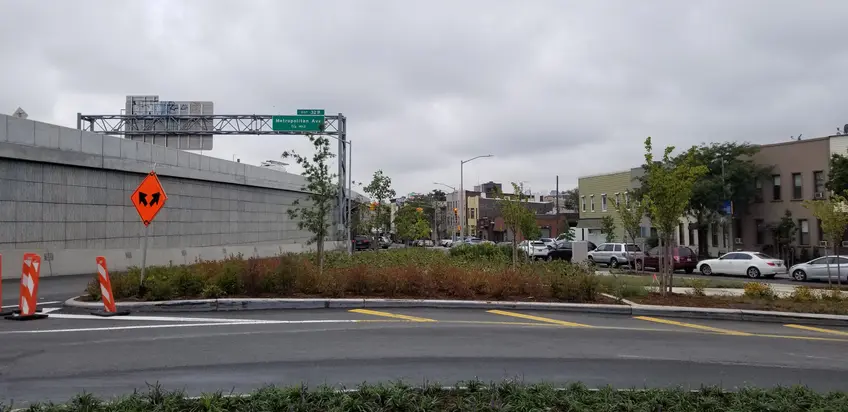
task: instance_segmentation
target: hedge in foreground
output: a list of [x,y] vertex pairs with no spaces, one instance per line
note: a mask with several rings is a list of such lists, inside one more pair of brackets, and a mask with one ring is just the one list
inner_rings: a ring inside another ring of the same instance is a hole
[[[246,396],[228,396],[218,393],[189,398],[182,392],[165,393],[157,386],[152,386],[148,393],[130,395],[107,403],[90,395],[80,395],[65,405],[45,404],[31,406],[28,410],[33,412],[166,411],[345,411],[581,411],[673,411],[677,412],[716,411],[844,411],[848,406],[848,394],[841,392],[821,394],[802,387],[766,389],[744,389],[733,392],[725,392],[715,388],[706,388],[696,391],[677,389],[626,390],[620,391],[609,388],[593,391],[577,383],[561,390],[548,385],[525,385],[513,383],[504,383],[488,387],[473,381],[460,389],[443,389],[437,386],[415,388],[401,384],[362,386],[356,391],[339,391],[326,387],[310,390],[303,388],[264,388]],[[0,407],[0,412],[12,409]]]
[[[357,297],[510,300],[592,302],[598,298],[600,281],[588,267],[561,262],[542,264],[522,264],[515,268],[507,261],[452,257],[440,251],[409,248],[387,252],[367,252],[354,254],[332,253],[327,255],[324,272],[320,274],[311,254],[288,254],[272,258],[247,258],[236,256],[220,261],[202,261],[187,265],[150,267],[145,275],[143,300],[164,300],[180,298],[261,297],[315,297],[332,298]],[[133,268],[124,273],[111,273],[114,296],[120,300],[139,294],[139,269]],[[95,278],[87,288],[90,299],[100,300],[100,290]]]

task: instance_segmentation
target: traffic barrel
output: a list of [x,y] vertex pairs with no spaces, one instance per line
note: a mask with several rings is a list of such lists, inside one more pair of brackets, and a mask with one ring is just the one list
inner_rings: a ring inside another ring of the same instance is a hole
[[42,319],[49,316],[43,313],[39,313],[37,309],[37,299],[40,276],[41,259],[39,255],[32,253],[26,253],[23,257],[22,271],[19,298],[19,308],[14,314],[4,317],[10,320],[29,320]]
[[93,315],[106,317],[113,316],[121,316],[130,314],[129,310],[118,311],[112,290],[111,283],[106,262],[106,258],[102,256],[96,257],[97,271],[97,275],[101,293],[102,300],[104,305],[104,310],[92,312]]

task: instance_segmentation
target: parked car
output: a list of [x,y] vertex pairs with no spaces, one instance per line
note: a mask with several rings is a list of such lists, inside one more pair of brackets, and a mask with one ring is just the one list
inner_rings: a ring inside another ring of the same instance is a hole
[[833,256],[825,256],[792,266],[788,271],[794,281],[804,281],[814,279],[828,279],[828,268],[830,271],[830,278],[834,281],[838,279],[848,280],[848,257],[832,255]]
[[353,240],[352,238],[353,246],[354,250],[365,250],[370,249],[371,245],[371,239],[366,236],[359,236],[355,236]]
[[[565,260],[571,263],[573,256],[573,242],[569,241],[564,241],[562,242],[558,242],[556,247],[550,250],[549,255],[552,260]],[[587,242],[587,250],[590,251],[596,249],[596,245],[591,242]]]
[[534,259],[540,259],[551,260],[549,253],[552,249],[540,241],[533,241],[523,240],[517,247],[530,257]]
[[556,240],[552,238],[541,238],[538,240],[553,248],[557,247],[556,246]]
[[[682,246],[672,248],[673,270],[682,270],[686,273],[693,273],[696,268],[698,263],[697,254],[691,248]],[[660,247],[655,247],[645,252],[642,258],[635,259],[635,269],[640,271],[646,268],[651,268],[659,271],[659,264],[662,251]]]
[[439,241],[439,245],[443,247],[450,247],[453,242],[453,240],[451,239],[442,239]]
[[732,275],[746,275],[751,278],[756,278],[765,277],[772,278],[779,274],[787,274],[787,269],[782,260],[776,259],[763,253],[750,251],[739,251],[728,253],[716,259],[710,259],[699,262],[697,268],[703,275],[721,274]]
[[593,250],[588,253],[588,259],[590,263],[599,263],[606,264],[612,268],[616,268],[622,264],[629,264],[630,261],[641,258],[643,254],[639,246],[631,243],[602,243]]
[[383,249],[388,249],[392,245],[392,241],[387,237],[384,236],[380,238],[379,242],[379,246]]

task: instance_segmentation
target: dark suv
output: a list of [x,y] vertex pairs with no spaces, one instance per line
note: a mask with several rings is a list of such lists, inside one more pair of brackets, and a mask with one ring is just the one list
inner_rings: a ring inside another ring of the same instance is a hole
[[[698,263],[697,254],[691,248],[682,246],[672,248],[673,265],[674,270],[684,270],[686,274],[693,273]],[[662,252],[659,247],[655,247],[645,252],[643,257],[635,261],[636,270],[642,270],[645,268],[659,269],[659,259]]]
[[371,248],[371,241],[369,237],[363,236],[355,236],[353,240],[352,239],[353,245],[353,249],[358,250],[367,250]]

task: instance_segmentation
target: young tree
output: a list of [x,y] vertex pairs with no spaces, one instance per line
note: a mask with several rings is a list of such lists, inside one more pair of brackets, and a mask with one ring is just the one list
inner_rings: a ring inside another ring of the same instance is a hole
[[848,196],[848,157],[841,154],[834,154],[831,156],[827,181],[825,184],[826,189],[840,196]]
[[769,228],[773,237],[774,243],[778,253],[778,257],[782,259],[786,259],[787,252],[786,250],[791,243],[795,238],[798,229],[796,224],[789,209],[786,209],[784,216],[777,222],[769,224]]
[[406,204],[397,210],[395,217],[395,225],[398,237],[405,240],[419,240],[428,237],[430,232],[430,227],[423,208],[408,204]]
[[523,187],[513,182],[514,195],[505,195],[499,192],[495,192],[495,197],[499,199],[498,205],[506,227],[513,232],[512,242],[513,266],[517,266],[518,256],[517,241],[519,234],[528,239],[535,236],[539,230],[535,220],[535,214],[527,205],[528,200],[526,195],[524,194]]
[[314,235],[307,243],[316,245],[319,273],[323,273],[324,251],[324,243],[329,234],[330,219],[335,208],[338,195],[337,175],[330,172],[328,163],[335,155],[330,152],[329,138],[322,136],[308,135],[309,140],[313,145],[315,153],[310,157],[287,151],[282,154],[283,158],[288,159],[293,158],[302,168],[306,183],[302,190],[307,193],[307,198],[310,204],[301,206],[299,200],[295,200],[287,213],[290,218],[297,221],[299,230],[306,230]]
[[[373,175],[370,183],[362,188],[372,200],[374,205],[372,213],[372,228],[377,229],[379,234],[388,233],[391,227],[390,208],[388,201],[396,195],[395,191],[391,186],[392,183],[391,178],[385,175],[382,170],[377,170]],[[372,235],[372,247],[377,248],[376,235],[373,235],[369,229],[369,235]]]
[[[823,200],[805,201],[804,206],[812,211],[815,216],[821,221],[822,232],[829,245],[832,250],[836,250],[837,245],[841,244],[845,232],[848,227],[848,211],[845,210],[846,202],[845,197],[838,195],[832,195],[829,199]],[[837,282],[841,287],[841,265],[837,265]],[[828,283],[832,286],[832,279],[829,262],[827,266],[828,274]]]
[[[690,200],[687,206],[687,213],[695,218],[698,236],[699,257],[703,259],[708,256],[708,234],[710,225],[718,221],[722,214],[723,203],[728,200],[733,201],[735,214],[744,214],[749,204],[762,194],[762,189],[757,189],[756,182],[766,180],[771,173],[772,167],[755,163],[751,157],[759,151],[758,147],[745,143],[725,142],[693,147],[695,162],[707,168],[706,173],[695,182]],[[677,157],[675,161],[686,161],[687,152]]]
[[[613,208],[617,213],[623,229],[625,233],[625,243],[628,237],[631,242],[635,243],[637,238],[641,236],[641,223],[645,213],[645,206],[644,202],[630,201],[627,205],[623,202],[619,202],[613,201]],[[632,260],[628,256],[628,261]]]
[[601,231],[605,236],[605,242],[610,243],[615,242],[615,235],[616,225],[615,220],[611,215],[607,215],[602,217],[601,222]]
[[666,147],[661,161],[655,161],[652,153],[653,149],[650,136],[645,141],[645,161],[646,169],[642,199],[650,213],[653,225],[657,228],[663,253],[660,284],[663,296],[670,290],[672,283],[673,266],[668,264],[671,260],[670,248],[675,230],[689,203],[695,182],[707,172],[707,167],[697,164],[694,150],[690,149],[685,155],[672,159],[673,146]]
[[563,209],[578,211],[579,201],[579,195],[578,188],[574,188],[569,190],[565,191],[560,195]]

